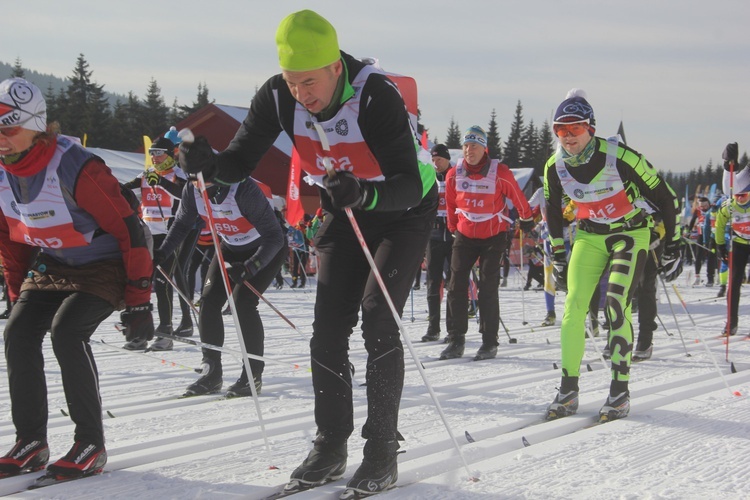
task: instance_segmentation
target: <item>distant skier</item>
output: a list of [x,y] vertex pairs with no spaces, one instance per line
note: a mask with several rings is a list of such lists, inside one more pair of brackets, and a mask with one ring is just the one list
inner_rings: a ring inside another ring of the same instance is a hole
[[[221,239],[221,251],[225,262],[231,265],[228,272],[234,284],[232,295],[236,305],[239,324],[248,353],[260,356],[264,355],[264,328],[258,309],[259,297],[241,282],[245,280],[262,294],[274,279],[288,253],[286,242],[273,210],[266,197],[252,178],[247,179],[231,185],[213,184],[207,187],[212,213],[218,234]],[[207,272],[200,301],[199,327],[201,342],[223,347],[225,338],[222,309],[227,300],[219,258],[214,254]],[[197,222],[202,220],[208,228],[208,215],[200,193],[193,183],[188,183],[183,190],[181,203],[174,221],[161,246],[154,253],[155,262],[162,261],[178,247]],[[223,386],[223,370],[220,351],[203,348],[202,376],[187,388],[185,395],[192,396],[218,392]],[[228,390],[227,395],[231,397],[251,395],[250,380],[243,363],[242,375]],[[251,358],[250,365],[256,390],[261,390],[264,362]]]

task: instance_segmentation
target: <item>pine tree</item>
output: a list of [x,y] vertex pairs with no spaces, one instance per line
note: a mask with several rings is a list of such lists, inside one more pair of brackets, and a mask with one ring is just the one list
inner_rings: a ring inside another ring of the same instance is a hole
[[170,125],[167,120],[168,109],[161,94],[161,90],[156,80],[152,78],[149,84],[142,109],[142,114],[141,129],[143,133],[153,139],[167,131]]
[[552,132],[548,121],[545,120],[538,133],[538,148],[532,165],[535,175],[542,177],[544,174],[544,167],[547,161],[554,151],[554,145]]
[[461,141],[461,132],[458,124],[452,116],[450,123],[446,139],[445,144],[449,149],[461,149],[462,146]]
[[505,144],[504,157],[504,163],[513,168],[518,167],[521,160],[521,137],[524,127],[521,101],[519,99],[516,109],[513,122],[511,126],[511,131]]
[[22,66],[21,60],[18,56],[15,61],[15,63],[12,70],[11,77],[12,78],[18,77],[19,78],[25,78],[25,72]]
[[492,159],[501,159],[502,155],[501,140],[498,131],[496,110],[494,108],[491,113],[491,118],[489,124],[487,135],[489,156]]
[[108,145],[110,143],[106,139],[110,116],[108,103],[104,95],[103,86],[99,86],[91,80],[92,73],[89,69],[89,65],[83,54],[79,54],[70,84],[65,92],[66,100],[58,100],[58,104],[60,116],[59,121],[66,134],[78,137],[83,141],[84,136],[88,136],[87,145],[92,146]]
[[520,143],[521,143],[520,157],[518,164],[519,167],[528,168],[533,168],[534,166],[538,148],[538,134],[532,118],[529,123],[523,130]]
[[143,107],[137,96],[131,91],[128,95],[128,99],[125,103],[118,101],[115,105],[112,122],[113,126],[110,133],[116,149],[127,151],[135,151],[143,147],[143,141],[142,137],[144,133],[141,127],[141,118],[143,111]]
[[[179,108],[183,113],[183,118],[193,113],[207,105],[213,103],[215,100],[209,100],[209,89],[205,83],[198,83],[198,89],[196,101],[190,106],[179,106]],[[257,93],[257,87],[256,90]]]

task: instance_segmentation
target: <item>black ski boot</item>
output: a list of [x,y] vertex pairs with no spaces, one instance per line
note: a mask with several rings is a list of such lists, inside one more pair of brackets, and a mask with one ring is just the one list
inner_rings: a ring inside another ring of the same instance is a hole
[[492,344],[483,342],[474,358],[474,361],[484,360],[488,359],[492,359],[496,357],[498,348],[497,344]]
[[439,359],[442,360],[453,359],[462,357],[464,353],[465,343],[465,336],[455,334],[452,339],[447,346],[442,352]]
[[342,477],[346,469],[347,461],[347,441],[331,437],[324,434],[318,434],[313,448],[301,465],[294,470],[288,483],[284,489],[284,493],[289,494],[313,488]]
[[220,391],[223,383],[223,372],[220,360],[208,359],[204,358],[201,365],[201,372],[202,376],[195,382],[187,387],[184,397],[211,394]]
[[46,441],[41,440],[19,439],[8,453],[4,456],[0,458],[0,478],[2,478],[40,470],[44,468],[48,462],[49,458],[49,449]]
[[[226,395],[227,398],[240,397],[248,397],[252,396],[252,389],[248,382],[248,378],[244,371],[243,372],[242,376],[233,384],[228,388]],[[254,377],[254,385],[257,395],[261,395],[262,383],[262,376],[259,374]]]
[[426,342],[435,341],[439,340],[440,336],[440,331],[435,331],[430,327],[428,327],[428,329],[426,333],[421,339],[422,342]]
[[194,333],[193,323],[188,317],[187,321],[184,316],[183,319],[177,328],[175,329],[174,334],[180,337],[192,337]]
[[350,499],[357,499],[380,493],[394,487],[398,479],[397,457],[400,444],[395,440],[388,441],[369,439],[364,448],[364,458],[360,466],[347,484],[345,491],[341,494],[340,498],[345,500]]

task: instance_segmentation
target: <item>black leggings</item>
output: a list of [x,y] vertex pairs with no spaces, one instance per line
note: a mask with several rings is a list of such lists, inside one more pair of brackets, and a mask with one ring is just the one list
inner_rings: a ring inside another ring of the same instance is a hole
[[[368,355],[366,373],[368,406],[367,419],[361,434],[366,438],[392,440],[398,437],[398,412],[403,385],[404,369],[403,349],[398,326],[347,218],[328,215],[317,234],[316,246],[320,259],[311,351],[313,384],[315,396],[315,417],[319,432],[330,435],[332,439],[346,440],[353,431],[353,404],[348,352],[349,338],[358,322],[358,314],[361,307],[363,339]],[[363,228],[364,237],[399,316],[410,293],[418,264],[423,257],[432,217],[414,215],[377,228]]]
[[[202,342],[220,346],[224,346],[224,325],[222,315],[222,311],[227,298],[218,257],[214,255],[208,270],[201,298],[199,321],[200,338]],[[236,304],[239,324],[247,352],[259,356],[264,355],[264,328],[258,309],[259,298],[244,284],[235,284],[231,293]],[[273,260],[248,281],[261,295],[273,280],[289,250],[284,246],[276,255]],[[246,260],[255,253],[255,249],[243,252],[237,252],[222,244],[222,253],[224,260],[228,263]],[[250,359],[250,366],[254,377],[262,374],[265,362]],[[203,348],[204,358],[220,361],[222,352]],[[243,376],[247,376],[243,362]]]
[[18,439],[38,439],[46,441],[48,417],[47,389],[42,350],[42,343],[47,332],[51,332],[52,347],[59,365],[69,413],[75,425],[75,439],[103,446],[104,440],[97,368],[89,343],[89,339],[101,322],[110,316],[114,309],[110,303],[95,295],[79,292],[33,290],[22,292],[5,327],[4,335],[13,421]]

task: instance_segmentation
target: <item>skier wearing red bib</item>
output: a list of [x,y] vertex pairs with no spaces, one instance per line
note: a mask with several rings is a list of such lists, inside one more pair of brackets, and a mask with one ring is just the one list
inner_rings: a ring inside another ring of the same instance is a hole
[[558,207],[568,200],[576,201],[578,228],[569,263],[563,240],[563,218],[560,210],[547,210],[547,220],[553,256],[553,271],[557,289],[568,292],[561,327],[562,380],[558,394],[547,410],[547,417],[551,419],[574,414],[578,406],[578,381],[585,344],[585,320],[591,296],[605,268],[611,263],[605,313],[611,326],[609,345],[611,353],[611,381],[609,395],[600,412],[600,419],[624,418],[628,414],[630,405],[628,385],[633,339],[630,305],[634,282],[640,275],[647,258],[653,220],[644,203],[654,204],[663,217],[667,238],[660,266],[667,280],[674,280],[681,273],[677,196],[642,155],[614,139],[605,140],[594,136],[595,122],[593,110],[582,91],[573,89],[555,112],[553,128],[559,140],[559,148],[545,166],[544,189],[545,200],[549,207]]
[[101,322],[118,309],[125,309],[121,316],[127,341],[152,339],[154,331],[150,302],[152,263],[144,231],[136,214],[121,192],[121,186],[103,161],[69,138],[57,134],[57,123],[46,125],[46,104],[40,89],[23,79],[13,78],[0,83],[0,251],[11,300],[15,302],[4,332],[12,417],[18,442],[9,453],[0,459],[0,475],[12,475],[45,467],[49,457],[47,442],[48,407],[42,343],[48,330],[59,367],[69,413],[75,425],[74,444],[67,455],[48,467],[49,480],[71,479],[100,472],[107,461],[97,367],[88,341]]

